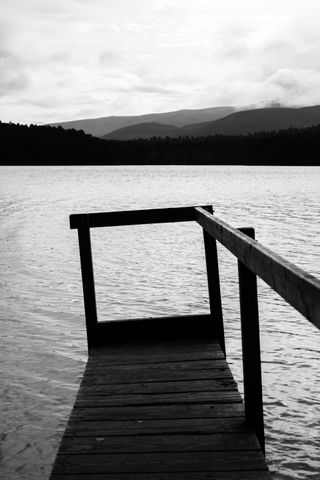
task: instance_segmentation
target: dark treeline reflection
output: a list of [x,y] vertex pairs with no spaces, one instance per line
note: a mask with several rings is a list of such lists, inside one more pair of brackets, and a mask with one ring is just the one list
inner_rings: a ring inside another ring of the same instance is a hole
[[320,125],[302,129],[290,129],[277,132],[265,132],[242,136],[226,136],[220,135],[204,137],[154,138],[147,140],[137,140],[123,141],[103,140],[86,134],[82,131],[70,130],[65,130],[61,127],[38,126],[32,125],[28,126],[10,123],[0,123],[0,136],[2,156],[2,164],[9,165],[123,165],[138,164],[188,164],[211,165],[235,164],[248,165],[320,165]]

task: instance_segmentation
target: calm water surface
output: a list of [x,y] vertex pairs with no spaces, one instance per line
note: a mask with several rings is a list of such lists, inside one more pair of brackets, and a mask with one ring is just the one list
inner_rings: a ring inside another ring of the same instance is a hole
[[[212,204],[217,216],[237,227],[254,225],[258,240],[320,278],[319,222],[320,168],[228,167],[140,166],[136,167],[1,167],[0,192],[0,252],[1,386],[0,476],[4,479],[47,479],[73,402],[86,360],[86,345],[78,248],[76,232],[69,230],[68,217],[70,213],[206,204]],[[103,320],[143,316],[208,312],[208,305],[201,228],[195,225],[179,224],[96,229],[92,233],[99,318]],[[319,332],[261,282],[259,286],[267,455],[275,479],[320,479],[320,403]],[[221,247],[219,254],[222,262],[221,273],[228,357],[241,390],[241,374],[236,261]]]

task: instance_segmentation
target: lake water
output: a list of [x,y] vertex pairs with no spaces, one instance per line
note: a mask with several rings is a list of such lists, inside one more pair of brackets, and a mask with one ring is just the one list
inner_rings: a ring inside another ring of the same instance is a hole
[[[204,166],[119,166],[109,167],[1,167],[0,194],[0,255],[1,383],[0,388],[2,417],[1,422],[0,476],[5,480],[22,479],[44,480],[48,478],[58,445],[71,409],[86,361],[86,344],[78,247],[76,231],[69,230],[68,215],[76,213],[160,207],[212,204],[216,215],[236,227],[255,226],[257,240],[320,278],[319,243],[320,168]],[[176,224],[95,229],[92,236],[99,319],[103,320],[158,315],[208,312],[207,292],[201,227],[189,224]],[[319,332],[260,281],[259,287],[267,457],[275,479],[320,479],[320,403]],[[218,250],[221,261],[222,291],[227,340],[227,354],[241,389],[238,289],[235,259],[222,248]]]

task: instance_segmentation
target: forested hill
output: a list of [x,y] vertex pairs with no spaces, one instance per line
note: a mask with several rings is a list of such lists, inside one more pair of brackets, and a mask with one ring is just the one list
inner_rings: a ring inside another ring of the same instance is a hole
[[86,134],[82,131],[66,130],[60,127],[38,126],[33,125],[29,126],[0,122],[0,139],[2,165],[104,165],[167,164],[186,164],[221,165],[225,164],[256,165],[320,165],[320,125],[302,129],[290,129],[277,132],[260,133],[244,136],[224,136],[220,135],[204,137],[188,137],[123,141],[102,140]]

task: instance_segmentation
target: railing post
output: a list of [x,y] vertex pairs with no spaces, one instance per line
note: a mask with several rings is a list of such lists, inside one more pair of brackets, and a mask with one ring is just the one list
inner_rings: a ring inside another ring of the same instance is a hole
[[89,352],[95,341],[97,326],[97,316],[93,266],[91,246],[90,231],[87,215],[82,215],[80,221],[78,228],[78,232],[80,256],[82,278],[84,301],[85,314],[87,335],[88,349]]
[[[217,247],[216,240],[203,229],[204,242],[206,262],[209,299],[211,316],[217,336],[219,342],[224,355],[226,355],[225,342],[223,317],[220,286],[220,282],[218,260]],[[207,209],[212,214],[212,210]]]
[[[263,417],[263,407],[262,386],[261,367],[260,346],[257,283],[256,275],[238,260],[240,303],[242,342],[243,371],[244,389],[245,413],[248,422],[255,432],[263,452],[265,454],[264,422]],[[241,228],[239,230],[254,239],[255,235],[253,228]]]

